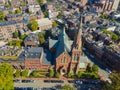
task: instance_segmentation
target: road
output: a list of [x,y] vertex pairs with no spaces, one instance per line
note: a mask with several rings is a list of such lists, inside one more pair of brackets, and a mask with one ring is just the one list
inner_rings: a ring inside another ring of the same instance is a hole
[[105,69],[107,68],[104,66],[99,62],[98,62],[97,58],[96,60],[92,54],[90,54],[86,49],[82,52],[86,53],[84,55],[88,57],[88,62],[92,63],[90,64],[94,64],[98,65],[99,69],[98,74],[102,77],[104,78],[102,79],[106,80],[104,81],[109,80],[109,74]]
[[[19,83],[19,82],[14,84],[14,87],[26,87],[39,88],[49,88],[57,86],[57,85],[61,85],[68,84],[67,80],[66,82],[65,80],[64,83],[44,83],[44,81],[42,80],[35,80],[35,82],[33,83]],[[72,85],[72,84],[71,83],[71,85]]]

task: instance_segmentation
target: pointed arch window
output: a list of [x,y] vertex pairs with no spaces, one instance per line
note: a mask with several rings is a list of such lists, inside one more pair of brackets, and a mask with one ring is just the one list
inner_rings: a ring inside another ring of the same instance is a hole
[[74,61],[77,61],[78,57],[78,54],[75,54],[74,57]]

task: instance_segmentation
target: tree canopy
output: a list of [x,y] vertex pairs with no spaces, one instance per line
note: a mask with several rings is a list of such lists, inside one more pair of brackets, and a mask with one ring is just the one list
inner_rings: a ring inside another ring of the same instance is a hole
[[53,28],[56,28],[57,27],[57,23],[55,22],[53,22],[52,25]]
[[0,22],[3,22],[5,20],[6,14],[4,14],[1,10],[0,13]]
[[14,90],[13,79],[13,71],[12,66],[8,65],[10,64],[4,63],[0,65],[0,90]]
[[53,77],[54,76],[54,72],[51,68],[49,71],[49,77]]
[[38,28],[38,24],[36,20],[31,20],[29,26],[29,28],[33,31],[37,30]]
[[108,34],[113,37],[111,38],[115,41],[117,41],[119,38],[120,37],[116,34],[107,30],[108,29],[102,29],[103,31],[103,33]]
[[43,0],[37,0],[37,1],[41,7],[42,5],[43,7],[44,3]]
[[76,90],[76,88],[68,84],[66,84],[60,88],[63,90]]
[[21,9],[17,8],[15,11],[15,14],[21,14],[22,13]]
[[56,78],[59,78],[60,77],[60,73],[58,72],[56,72],[55,75]]
[[16,38],[18,37],[18,31],[16,31],[13,33],[13,37]]

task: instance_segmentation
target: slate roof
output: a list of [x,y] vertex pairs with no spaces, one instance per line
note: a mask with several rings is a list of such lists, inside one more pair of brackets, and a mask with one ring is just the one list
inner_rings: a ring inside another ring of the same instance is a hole
[[43,48],[41,47],[32,47],[28,48],[25,48],[25,58],[30,58],[36,60],[34,59],[39,59],[40,58],[42,53],[43,53]]
[[58,42],[57,44],[58,40],[49,39],[49,48],[56,48],[58,44]]
[[39,43],[38,35],[33,33],[30,34],[26,37],[24,41],[32,41],[36,43],[36,44],[40,44]]
[[47,50],[45,48],[44,53],[44,55],[42,60],[42,64],[51,64],[51,57],[52,57],[51,53]]
[[70,54],[72,43],[73,45],[73,41],[69,40],[69,39],[66,33],[65,32],[65,27],[62,32],[58,41],[58,46],[56,52],[56,58],[61,54],[64,52],[68,52],[66,53]]

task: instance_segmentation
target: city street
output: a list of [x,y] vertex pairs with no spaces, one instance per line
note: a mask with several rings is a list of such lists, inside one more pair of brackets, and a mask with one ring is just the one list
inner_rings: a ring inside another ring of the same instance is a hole
[[[65,80],[64,83],[46,83],[42,80],[35,80],[35,82],[33,83],[16,83],[15,82],[14,87],[26,87],[39,88],[49,88],[57,86],[57,85],[61,85],[68,84],[67,80],[66,82]],[[71,83],[71,85],[72,85],[72,84]]]

